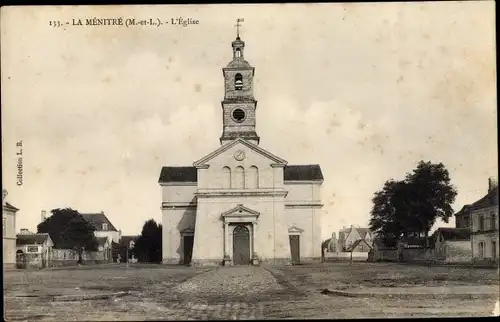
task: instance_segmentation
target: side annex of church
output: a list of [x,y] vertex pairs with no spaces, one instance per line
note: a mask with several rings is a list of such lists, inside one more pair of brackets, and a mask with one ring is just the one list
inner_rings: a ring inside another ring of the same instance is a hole
[[245,42],[238,35],[232,43],[233,59],[223,70],[225,85],[225,94],[222,105],[223,130],[220,139],[221,147],[194,162],[192,166],[178,167],[163,166],[158,180],[162,191],[162,242],[163,264],[219,265],[288,264],[309,260],[321,260],[321,221],[322,207],[321,190],[323,175],[319,165],[288,165],[287,161],[260,147],[260,138],[256,132],[256,113],[257,103],[253,94],[253,80],[256,70],[244,58]]

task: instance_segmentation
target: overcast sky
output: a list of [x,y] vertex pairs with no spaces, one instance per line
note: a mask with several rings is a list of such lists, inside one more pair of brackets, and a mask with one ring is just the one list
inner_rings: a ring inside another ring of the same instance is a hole
[[[461,3],[303,4],[130,7],[2,8],[1,24],[2,130],[2,159],[3,185],[9,192],[7,200],[19,209],[16,229],[25,228],[35,231],[42,210],[69,206],[84,212],[105,212],[116,227],[126,234],[139,234],[144,221],[150,218],[161,221],[159,176],[161,167],[189,165],[218,147],[222,126],[223,79],[221,70],[232,58],[231,42],[235,37],[235,18],[245,18],[240,36],[246,43],[245,57],[256,69],[254,87],[257,101],[257,132],[261,138],[260,146],[293,164],[320,164],[325,178],[323,186],[324,215],[323,238],[346,225],[368,225],[372,196],[388,178],[401,179],[422,160],[445,163],[458,190],[455,211],[486,194],[488,176],[497,176],[497,140],[494,2]],[[93,17],[171,20],[178,17],[198,19],[199,25],[150,27],[72,26],[53,28],[48,25],[50,20],[68,21]],[[23,186],[16,186],[16,143],[23,140]],[[449,224],[437,223],[441,226],[454,226],[454,218]]]

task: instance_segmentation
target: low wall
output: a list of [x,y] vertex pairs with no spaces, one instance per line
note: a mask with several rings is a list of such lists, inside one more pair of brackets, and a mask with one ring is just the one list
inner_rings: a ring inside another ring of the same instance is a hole
[[396,249],[382,249],[384,250],[379,250],[373,253],[373,261],[398,261],[398,250]]
[[[18,255],[17,260],[16,267],[22,269],[38,269],[48,267],[76,266],[79,257],[77,251],[66,249],[51,249],[49,253],[49,257],[47,258],[40,253],[25,253],[21,255]],[[83,264],[97,264],[112,263],[112,258],[106,259],[104,252],[99,252],[87,251],[82,254]]]
[[434,251],[433,249],[415,248],[405,248],[402,252],[402,257],[401,261],[424,261],[435,260]]
[[472,261],[472,247],[470,241],[449,241],[451,242],[446,242],[445,247],[445,256],[444,260],[448,263],[467,263]]
[[[331,252],[326,252],[324,257],[324,261],[347,261],[351,260],[351,253],[349,252],[337,252],[339,253]],[[368,259],[368,252],[352,252],[352,260],[355,261],[367,261]]]
[[46,261],[42,258],[42,254],[40,253],[28,253],[24,254],[21,254],[17,255],[16,268],[25,269],[23,268],[32,269],[37,269],[42,268],[46,266]]

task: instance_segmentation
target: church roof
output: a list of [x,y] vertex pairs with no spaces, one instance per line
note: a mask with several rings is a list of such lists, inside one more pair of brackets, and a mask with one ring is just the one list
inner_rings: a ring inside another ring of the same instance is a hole
[[106,223],[108,228],[107,231],[118,231],[103,212],[100,213],[80,213],[86,220],[93,224],[94,227],[96,231],[103,231],[102,228],[102,223]]
[[285,166],[284,171],[284,181],[306,181],[319,180],[323,180],[323,177],[321,169],[319,165],[315,164],[316,165],[289,165]]
[[170,167],[164,166],[161,171],[159,181],[160,183],[165,182],[197,182],[197,169],[192,166],[174,167]]
[[234,59],[225,67],[228,68],[252,68],[252,67],[246,60],[242,59]]
[[[323,177],[321,169],[319,165],[288,165],[284,167],[284,181],[306,181],[323,180]],[[193,183],[197,182],[197,169],[194,167],[171,167],[163,166],[159,178],[159,183],[176,182],[186,182]]]

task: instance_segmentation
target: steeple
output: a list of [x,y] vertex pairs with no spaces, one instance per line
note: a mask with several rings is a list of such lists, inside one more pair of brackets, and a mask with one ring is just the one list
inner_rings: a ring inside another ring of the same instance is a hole
[[223,132],[220,139],[221,145],[237,138],[242,138],[258,145],[260,139],[255,132],[256,120],[255,113],[257,102],[254,98],[253,93],[253,80],[255,69],[244,58],[244,53],[245,43],[240,37],[240,23],[244,19],[238,19],[236,24],[237,32],[236,39],[231,43],[233,51],[233,58],[226,67],[222,69],[225,82],[225,96],[222,102],[223,116]]

